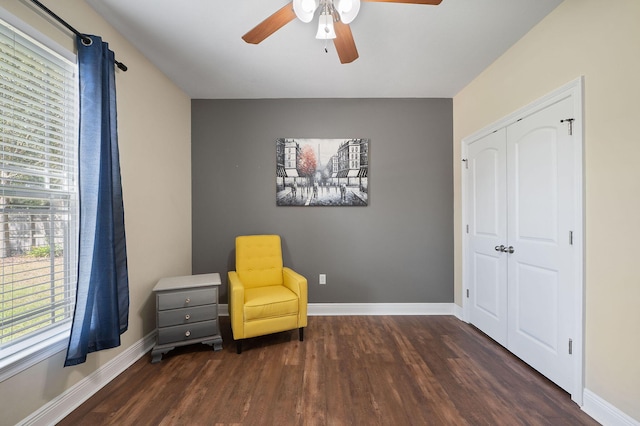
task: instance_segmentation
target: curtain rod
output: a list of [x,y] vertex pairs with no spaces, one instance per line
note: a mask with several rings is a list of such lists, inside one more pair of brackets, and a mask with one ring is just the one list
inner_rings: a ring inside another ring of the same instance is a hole
[[[57,21],[79,37],[84,41],[91,41],[91,39],[78,31],[64,20],[44,5],[38,0],[29,0]],[[114,60],[117,67],[123,71],[127,72],[128,67],[124,64],[116,60]]]

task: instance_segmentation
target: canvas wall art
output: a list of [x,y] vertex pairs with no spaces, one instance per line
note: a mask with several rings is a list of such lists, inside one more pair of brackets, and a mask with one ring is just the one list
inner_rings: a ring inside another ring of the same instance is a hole
[[367,206],[369,190],[369,139],[324,139],[302,138],[278,138],[276,142],[276,202],[278,206]]

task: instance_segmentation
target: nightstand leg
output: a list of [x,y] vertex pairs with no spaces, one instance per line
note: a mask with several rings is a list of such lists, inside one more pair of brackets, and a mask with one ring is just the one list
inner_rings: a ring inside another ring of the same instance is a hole
[[222,350],[222,339],[223,338],[219,337],[212,340],[203,341],[202,343],[211,346],[214,351],[217,351]]
[[156,363],[161,361],[163,355],[172,350],[176,348],[174,347],[167,347],[169,348],[155,349],[152,352],[152,359],[151,363]]

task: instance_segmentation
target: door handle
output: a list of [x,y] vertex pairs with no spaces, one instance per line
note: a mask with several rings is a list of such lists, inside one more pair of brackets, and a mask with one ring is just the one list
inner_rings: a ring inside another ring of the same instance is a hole
[[514,253],[515,251],[514,247],[512,246],[507,247],[503,245],[499,245],[501,246],[496,246],[494,247],[495,251],[509,253]]

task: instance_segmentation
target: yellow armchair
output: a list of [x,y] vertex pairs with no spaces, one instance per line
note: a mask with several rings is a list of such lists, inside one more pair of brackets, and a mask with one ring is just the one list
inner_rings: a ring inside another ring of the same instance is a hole
[[238,354],[242,352],[242,340],[248,338],[299,328],[299,340],[303,341],[303,330],[307,325],[307,282],[306,278],[287,267],[283,267],[281,240],[278,235],[253,235],[236,237],[236,271],[229,271],[229,312],[232,330]]

